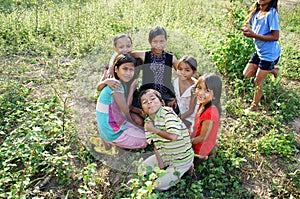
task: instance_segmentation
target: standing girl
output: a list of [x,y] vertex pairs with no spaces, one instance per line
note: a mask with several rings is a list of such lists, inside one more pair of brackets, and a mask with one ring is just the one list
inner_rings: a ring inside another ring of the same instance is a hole
[[193,146],[195,157],[206,160],[216,144],[218,130],[220,123],[220,119],[221,107],[220,100],[222,88],[222,82],[220,77],[212,73],[207,73],[200,77],[197,82],[195,92],[197,96],[197,100],[200,104],[195,117],[194,124],[194,130],[192,134],[191,139]]
[[255,77],[254,83],[255,87],[254,99],[252,105],[246,110],[253,111],[258,111],[258,105],[261,99],[263,93],[262,86],[263,83],[269,73],[273,74],[276,79],[278,75],[279,68],[274,68],[275,64],[279,61],[280,53],[281,52],[280,47],[278,43],[279,35],[279,16],[277,10],[277,6],[278,0],[257,0],[257,2],[252,6],[252,10],[249,15],[247,19],[252,28],[252,31],[247,25],[241,29],[243,33],[246,37],[253,38],[254,40],[256,52],[252,56],[244,70],[243,74],[246,78]]
[[188,129],[189,129],[192,124],[193,126],[195,114],[198,106],[197,107],[197,102],[195,94],[193,89],[197,81],[193,76],[196,74],[197,70],[197,62],[195,58],[191,56],[185,55],[179,60],[177,68],[177,72],[178,78],[175,79],[173,83],[177,102],[180,112],[180,117],[186,125]]
[[132,101],[133,92],[137,85],[137,80],[132,83],[130,87],[128,97],[126,102],[124,94],[124,89],[123,85],[131,81],[133,77],[135,72],[135,68],[136,60],[128,54],[121,54],[116,57],[114,64],[114,72],[113,77],[121,83],[121,89],[117,88],[113,89],[107,85],[103,88],[97,101],[96,112],[99,134],[100,132],[100,136],[105,143],[109,143],[124,149],[132,149],[143,148],[147,146],[146,139],[144,132],[139,128],[132,124],[132,121],[129,112],[129,106],[131,105]]
[[148,41],[151,47],[151,51],[141,51],[133,52],[132,55],[136,58],[140,58],[144,64],[141,69],[143,70],[142,79],[142,86],[140,87],[140,91],[152,88],[153,89],[157,90],[161,93],[162,97],[167,105],[174,108],[177,113],[179,113],[177,108],[174,91],[172,83],[172,67],[176,68],[178,62],[176,57],[169,53],[164,51],[167,43],[167,34],[164,28],[159,26],[156,26],[151,29],[149,33]]

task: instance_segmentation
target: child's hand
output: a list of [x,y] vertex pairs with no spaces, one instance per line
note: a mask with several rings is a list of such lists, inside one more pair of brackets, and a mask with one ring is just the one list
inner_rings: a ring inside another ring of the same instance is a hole
[[157,131],[157,128],[156,128],[151,120],[147,121],[144,125],[145,131],[151,132],[154,133]]
[[122,88],[120,83],[117,79],[113,78],[109,78],[105,80],[105,84],[106,84],[113,89],[121,89]]
[[241,32],[242,31],[244,36],[252,38],[254,34],[254,32],[247,26],[245,26],[241,28]]
[[138,84],[138,79],[135,79],[132,83],[130,87],[130,89],[135,90],[137,88]]
[[138,114],[144,119],[145,119],[147,115],[145,113],[142,109],[140,109]]

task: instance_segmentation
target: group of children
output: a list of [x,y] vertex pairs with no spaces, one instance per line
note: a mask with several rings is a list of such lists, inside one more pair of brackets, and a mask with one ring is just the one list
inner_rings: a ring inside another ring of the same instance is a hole
[[[116,53],[113,56],[114,61],[105,71],[97,87],[100,92],[96,107],[96,114],[101,143],[107,150],[113,145],[123,149],[136,149],[145,148],[149,143],[154,145],[154,154],[145,160],[141,165],[145,166],[158,167],[166,170],[166,175],[157,179],[157,190],[168,190],[171,181],[177,182],[184,173],[191,169],[195,157],[206,160],[216,143],[217,133],[220,122],[220,117],[219,113],[222,84],[220,77],[212,73],[201,76],[198,80],[194,77],[197,71],[197,60],[192,56],[183,56],[178,62],[175,56],[164,51],[167,41],[167,35],[164,28],[157,26],[151,29],[149,36],[150,51],[132,51],[132,39],[126,34],[118,35],[114,40],[114,49]],[[142,70],[142,84],[138,89],[138,75]],[[177,78],[172,82],[172,69],[177,70]],[[174,175],[175,171],[179,172],[180,176]]]
[[[150,30],[148,41],[151,47],[150,51],[132,51],[132,39],[126,34],[118,35],[114,40],[114,54],[97,87],[101,92],[97,101],[96,113],[98,126],[102,144],[108,149],[113,145],[125,149],[134,149],[145,148],[149,144],[153,144],[155,153],[143,162],[142,166],[158,167],[166,170],[166,174],[157,179],[157,190],[165,190],[170,189],[172,182],[177,183],[182,175],[193,166],[194,157],[205,160],[215,147],[220,123],[221,106],[220,102],[222,86],[221,78],[213,73],[207,73],[196,79],[197,61],[193,56],[185,55],[178,61],[175,56],[165,51],[167,40],[167,35],[164,28],[157,26]],[[255,86],[260,86],[268,73],[273,73],[276,77],[279,69],[274,69],[274,64],[279,60],[278,46],[275,41],[276,53],[270,55],[274,60],[264,60],[265,52],[259,48],[260,40],[276,40],[278,32],[278,27],[274,21],[270,28],[271,36],[257,36],[261,32],[255,33],[247,27],[242,28],[243,34],[248,37],[254,37],[257,45],[257,52],[249,62],[244,72],[245,76],[256,75]],[[273,5],[269,8],[271,0],[258,0],[256,4],[256,11],[248,18],[253,27],[262,18],[271,15],[277,16]],[[259,101],[254,96],[254,103],[250,110],[255,111]],[[138,75],[142,69],[142,85],[138,87]],[[172,82],[172,69],[177,70],[177,78]],[[254,95],[260,95],[262,91],[258,90]],[[175,174],[177,170],[179,176]]]

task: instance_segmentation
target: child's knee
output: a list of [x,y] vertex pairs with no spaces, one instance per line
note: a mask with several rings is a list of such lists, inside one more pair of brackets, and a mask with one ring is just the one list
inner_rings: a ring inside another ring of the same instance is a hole
[[254,82],[255,87],[261,87],[263,83],[264,80],[263,80],[256,78],[255,77]]

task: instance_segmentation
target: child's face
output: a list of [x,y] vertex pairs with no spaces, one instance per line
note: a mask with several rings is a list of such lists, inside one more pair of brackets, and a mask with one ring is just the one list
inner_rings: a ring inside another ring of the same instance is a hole
[[135,70],[135,66],[134,63],[125,63],[119,66],[119,68],[116,68],[115,71],[117,74],[120,80],[124,82],[128,82],[133,78]]
[[128,53],[132,51],[132,45],[131,40],[127,37],[123,37],[119,39],[118,39],[114,48],[115,52],[117,52],[119,54]]
[[165,48],[167,41],[167,40],[164,35],[156,35],[158,36],[154,37],[150,43],[152,52],[156,55],[161,55]]
[[185,62],[181,62],[179,66],[178,65],[177,73],[180,79],[183,80],[190,80],[193,76],[195,72],[192,69],[190,65]]
[[155,94],[151,92],[148,92],[143,95],[142,95],[140,99],[143,111],[147,114],[151,116],[157,115],[156,114],[163,104],[162,103],[159,99]]
[[260,5],[265,5],[269,4],[272,0],[257,0],[257,3]]
[[198,85],[197,85],[195,93],[196,93],[197,99],[197,100],[200,104],[205,105],[213,100],[213,96],[214,96],[213,90],[209,89],[207,89],[207,88],[204,81],[203,81]]

